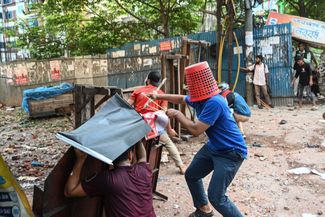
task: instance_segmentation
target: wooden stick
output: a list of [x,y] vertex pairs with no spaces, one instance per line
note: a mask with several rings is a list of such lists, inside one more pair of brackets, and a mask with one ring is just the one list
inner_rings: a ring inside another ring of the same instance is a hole
[[[166,82],[167,78],[164,78],[163,80],[159,85],[156,90],[157,91],[159,91],[164,84]],[[148,100],[145,104],[143,108],[146,108],[149,104],[151,101]]]
[[[151,102],[160,108],[161,110],[165,111],[167,111],[152,99],[147,96],[143,93],[140,93],[147,98],[148,98],[148,102],[150,102],[148,104]],[[148,105],[145,107],[144,108],[148,107]]]
[[[259,99],[260,101],[263,106],[268,109],[271,109],[271,107],[260,98]],[[257,98],[258,98],[258,97],[257,96]]]

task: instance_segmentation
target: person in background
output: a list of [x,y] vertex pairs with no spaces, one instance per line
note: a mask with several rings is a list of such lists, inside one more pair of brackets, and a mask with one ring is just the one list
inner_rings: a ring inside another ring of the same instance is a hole
[[312,75],[312,71],[310,65],[307,63],[305,63],[303,57],[297,55],[296,59],[296,63],[297,63],[295,67],[296,73],[291,83],[292,86],[294,86],[295,80],[299,77],[298,90],[297,94],[299,107],[302,108],[302,101],[304,90],[306,90],[307,94],[307,95],[311,100],[313,104],[313,108],[311,109],[315,110],[317,109],[316,104],[316,98],[311,91],[311,87],[313,84]]
[[[88,155],[75,148],[76,161],[70,176],[69,177],[65,186],[64,193],[66,197],[100,196],[104,198],[104,205],[106,216],[115,217],[119,217],[123,216],[134,217],[145,216],[152,217],[156,217],[153,207],[152,182],[152,172],[149,165],[146,162],[146,153],[143,145],[140,140],[136,145],[130,148],[117,158],[114,162],[114,170],[105,170],[91,177],[84,180],[80,180],[80,176],[81,170]],[[134,162],[134,158],[136,158],[135,165],[130,162]],[[134,149],[136,149],[136,156],[134,153]]]
[[[168,102],[164,100],[155,100],[154,99],[155,103],[151,102],[145,107],[146,102],[147,104],[148,98],[144,94],[150,93],[157,90],[161,78],[161,74],[156,71],[151,71],[148,75],[145,81],[146,86],[136,89],[132,94],[128,100],[128,103],[133,106],[138,113],[143,114],[149,112],[155,112],[160,109],[167,110]],[[173,137],[176,136],[176,132],[172,129],[170,123],[167,126],[167,131],[160,135],[160,141],[164,143],[166,148],[170,155],[170,156],[174,161],[176,165],[179,169],[180,174],[185,174],[186,167],[183,163],[178,150],[174,143],[169,136]],[[163,91],[159,90],[158,93],[164,93]],[[158,104],[161,108],[157,107]]]
[[317,99],[324,99],[324,97],[325,96],[321,95],[319,85],[319,81],[320,75],[319,68],[316,68],[318,69],[312,71],[312,79],[313,83],[311,87],[311,92],[317,97],[319,98]]
[[[243,217],[239,210],[226,194],[228,187],[234,178],[243,161],[247,156],[247,146],[228,106],[226,101],[219,93],[219,89],[207,62],[202,62],[185,68],[187,86],[188,84],[189,95],[163,94],[152,93],[148,95],[157,100],[165,100],[177,104],[187,104],[194,108],[198,117],[194,122],[179,111],[174,109],[168,109],[167,114],[170,118],[173,118],[180,122],[182,126],[188,130],[192,135],[197,136],[205,133],[208,137],[208,141],[195,155],[185,174],[185,178],[191,194],[196,210],[188,216],[193,217],[209,217],[213,216],[213,211],[208,202],[224,217]],[[202,179],[211,173],[213,171],[207,192],[205,192]]]
[[261,97],[260,92],[262,91],[263,94],[267,104],[272,108],[274,108],[273,104],[271,102],[269,94],[267,88],[269,72],[267,65],[263,63],[263,59],[262,55],[257,55],[255,64],[252,65],[246,68],[241,68],[242,71],[247,72],[253,71],[253,80],[255,95],[257,104],[259,109],[263,109],[263,107],[261,104]]
[[300,57],[302,57],[304,62],[308,64],[311,64],[312,60],[312,56],[311,52],[306,49],[306,45],[304,43],[300,42],[298,45],[298,50],[296,51],[295,58]]
[[239,128],[244,138],[246,138],[243,127],[242,123],[248,121],[251,116],[251,111],[248,105],[245,100],[241,95],[236,92],[231,91],[228,84],[224,82],[223,82],[218,85],[218,86],[221,91],[221,95],[227,100],[228,105],[232,110],[233,108],[233,114]]

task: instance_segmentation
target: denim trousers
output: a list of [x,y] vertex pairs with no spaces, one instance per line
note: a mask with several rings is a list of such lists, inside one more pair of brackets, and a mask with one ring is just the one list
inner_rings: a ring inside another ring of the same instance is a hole
[[[199,208],[208,204],[208,200],[217,211],[225,217],[241,217],[243,216],[231,200],[225,195],[228,187],[234,178],[244,159],[244,157],[237,152],[232,150],[221,153],[212,152],[205,144],[194,157],[185,174],[186,181],[192,196],[195,208]],[[204,188],[202,179],[213,171],[213,173],[208,188],[208,195],[206,195]]]

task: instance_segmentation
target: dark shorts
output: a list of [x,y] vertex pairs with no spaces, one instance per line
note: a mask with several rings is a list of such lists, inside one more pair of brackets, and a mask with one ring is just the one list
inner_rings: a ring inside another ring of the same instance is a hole
[[305,86],[299,83],[298,85],[297,94],[298,99],[301,100],[303,97],[304,90],[306,90],[307,97],[309,97],[312,101],[314,97],[314,96],[309,85],[305,85]]

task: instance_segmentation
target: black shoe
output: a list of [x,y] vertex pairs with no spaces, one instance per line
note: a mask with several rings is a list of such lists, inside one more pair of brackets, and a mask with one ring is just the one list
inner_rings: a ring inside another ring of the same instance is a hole
[[263,109],[263,106],[262,105],[258,105],[259,110],[260,109]]
[[270,107],[273,108],[274,108],[274,105],[273,104],[269,104]]
[[208,213],[206,213],[200,210],[201,209],[196,209],[196,211],[190,214],[189,217],[212,217],[214,215],[213,211],[212,211]]

